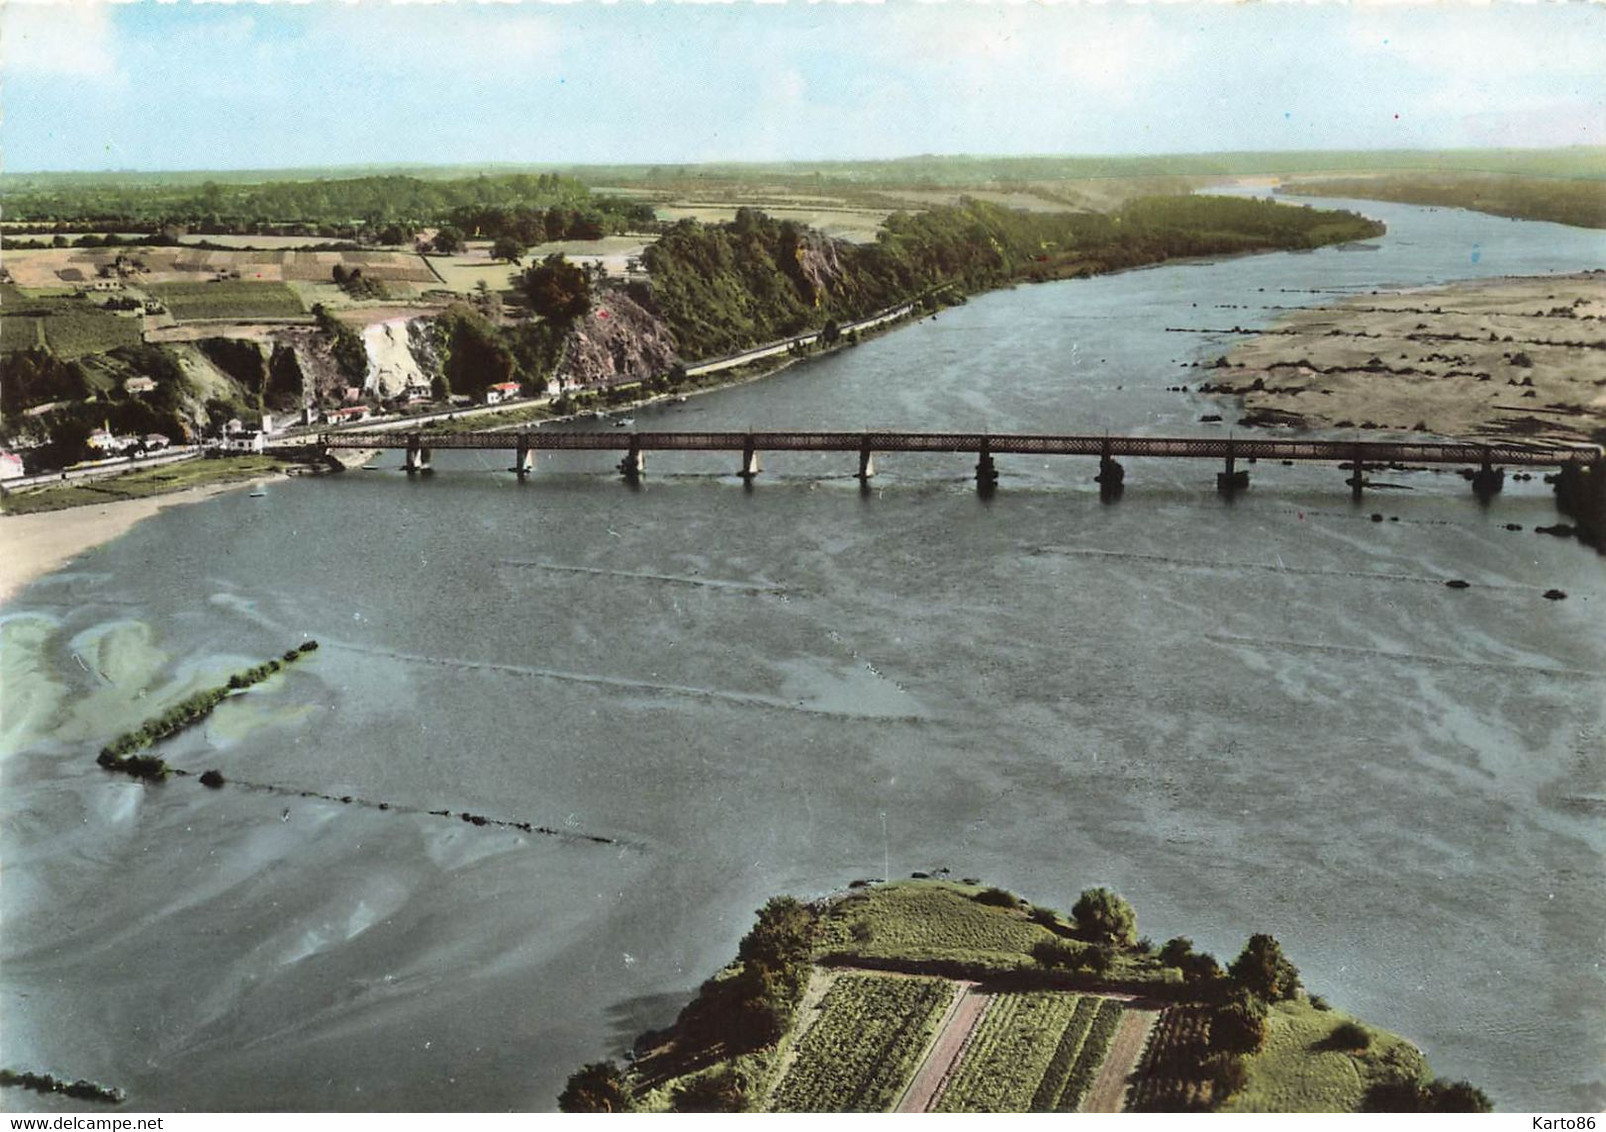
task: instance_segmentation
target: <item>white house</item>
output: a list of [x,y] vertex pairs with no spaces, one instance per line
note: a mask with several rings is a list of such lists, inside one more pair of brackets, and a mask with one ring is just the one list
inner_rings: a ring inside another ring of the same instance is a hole
[[485,403],[489,405],[497,404],[517,397],[521,388],[517,382],[504,382],[488,386],[485,392]]
[[224,443],[224,449],[229,452],[247,454],[264,452],[264,435],[261,431],[243,429],[225,434]]
[[153,379],[143,376],[135,376],[125,380],[123,384],[124,391],[130,394],[141,394],[153,391],[156,387],[156,383]]
[[0,481],[8,480],[22,477],[25,473],[23,458],[19,455],[8,451],[0,451]]
[[144,441],[145,448],[149,451],[155,451],[164,449],[170,446],[171,442],[167,436],[163,434],[152,433],[145,436]]

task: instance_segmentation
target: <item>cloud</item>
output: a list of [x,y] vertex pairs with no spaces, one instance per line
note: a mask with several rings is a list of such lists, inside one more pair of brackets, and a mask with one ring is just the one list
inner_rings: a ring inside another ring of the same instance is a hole
[[46,3],[11,0],[0,7],[0,49],[6,74],[13,76],[86,79],[110,79],[118,74],[118,61],[110,7],[101,3]]

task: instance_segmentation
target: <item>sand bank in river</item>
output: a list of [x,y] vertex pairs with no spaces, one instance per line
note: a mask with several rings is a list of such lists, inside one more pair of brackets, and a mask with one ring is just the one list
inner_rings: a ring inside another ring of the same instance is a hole
[[26,584],[53,571],[77,555],[124,534],[136,524],[166,508],[188,504],[283,478],[275,473],[253,479],[199,487],[175,493],[32,514],[0,516],[0,605],[11,600]]
[[1570,276],[1491,279],[1431,289],[1359,295],[1331,305],[1294,312],[1227,355],[1227,367],[1210,369],[1201,391],[1241,394],[1251,423],[1305,427],[1415,430],[1448,436],[1516,436],[1587,441],[1606,427],[1606,274],[1596,272]]

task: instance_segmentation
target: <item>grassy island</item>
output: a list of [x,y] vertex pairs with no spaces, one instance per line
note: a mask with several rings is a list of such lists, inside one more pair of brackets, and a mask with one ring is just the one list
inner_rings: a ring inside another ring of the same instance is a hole
[[1270,935],[1254,935],[1226,968],[1181,936],[1159,945],[1138,936],[1135,912],[1123,898],[1101,887],[1084,892],[1068,916],[995,888],[930,878],[891,883],[857,883],[845,892],[807,904],[783,896],[766,903],[732,963],[706,982],[669,1028],[640,1036],[624,1067],[610,1061],[586,1065],[571,1076],[558,1102],[564,1111],[908,1111],[978,1112],[1169,1111],[1489,1111],[1488,1099],[1471,1084],[1435,1080],[1419,1050],[1404,1039],[1351,1018],[1304,990],[1297,970]]

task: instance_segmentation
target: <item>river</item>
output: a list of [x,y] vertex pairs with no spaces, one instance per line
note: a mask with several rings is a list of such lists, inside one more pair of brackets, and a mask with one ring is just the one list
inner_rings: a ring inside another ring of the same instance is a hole
[[[1606,573],[1592,550],[1530,532],[1556,515],[1546,486],[1514,481],[1485,509],[1456,474],[1392,473],[1357,507],[1336,468],[1256,466],[1248,493],[1221,500],[1209,463],[1128,460],[1125,498],[1101,504],[1091,461],[1000,458],[1001,490],[978,499],[966,457],[887,456],[862,494],[851,455],[777,454],[747,491],[730,455],[654,454],[639,490],[619,482],[605,453],[551,456],[521,485],[505,453],[437,453],[431,477],[386,470],[295,480],[163,513],[28,588],[4,609],[3,1064],[120,1086],[136,1109],[550,1109],[569,1071],[664,1023],[727,958],[768,895],[830,893],[854,879],[946,867],[1066,910],[1082,888],[1106,883],[1129,897],[1154,940],[1182,933],[1227,960],[1254,930],[1275,933],[1313,991],[1420,1044],[1441,1076],[1472,1079],[1506,1109],[1567,1110],[1605,1065],[1606,785]],[[1601,266],[1601,233],[1370,201],[1353,206],[1390,224],[1379,251],[1264,255],[1002,291],[771,379],[638,413],[637,427],[1204,432],[1209,399],[1170,391],[1235,339],[1163,327],[1257,326],[1329,292]],[[450,809],[616,839],[613,845],[180,779],[148,788],[95,767],[98,746],[175,698],[306,638],[323,648],[163,749],[173,765],[420,809]],[[71,1105],[13,1092],[13,1106]]]

